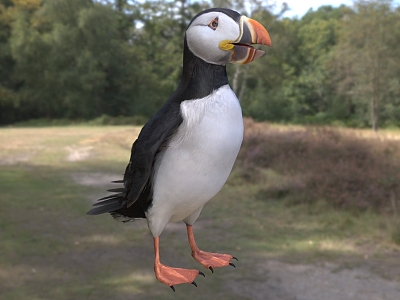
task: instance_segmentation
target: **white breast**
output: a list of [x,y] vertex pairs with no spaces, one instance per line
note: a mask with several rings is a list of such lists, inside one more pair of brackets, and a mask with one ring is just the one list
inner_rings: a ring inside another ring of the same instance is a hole
[[184,101],[180,104],[183,121],[176,134],[164,152],[158,156],[155,166],[155,171],[153,185],[153,204],[149,210],[147,216],[150,229],[155,236],[159,236],[167,222],[174,222],[182,220],[204,205],[209,200],[220,190],[226,181],[231,171],[241,145],[243,137],[243,125],[241,108],[237,98],[228,85],[217,90],[212,94],[202,99]]

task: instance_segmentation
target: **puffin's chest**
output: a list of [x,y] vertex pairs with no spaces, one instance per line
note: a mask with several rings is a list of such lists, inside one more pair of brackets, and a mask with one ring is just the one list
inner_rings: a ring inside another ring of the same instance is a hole
[[179,155],[188,155],[194,163],[198,163],[200,168],[209,164],[216,167],[223,167],[224,164],[230,164],[235,160],[243,138],[243,125],[241,107],[235,95],[228,85],[221,88],[206,98],[195,100],[184,101],[181,105],[181,110],[183,121],[169,147],[171,151],[175,151]]
[[[195,100],[184,101],[181,105],[181,110],[183,121],[177,132],[159,158],[156,164],[155,181],[155,197],[159,194],[177,203],[186,199],[191,199],[195,202],[203,204],[211,198],[220,190],[230,174],[240,148],[243,137],[243,123],[240,105],[235,95],[228,85],[221,88],[206,98]],[[173,186],[173,191],[169,188]]]

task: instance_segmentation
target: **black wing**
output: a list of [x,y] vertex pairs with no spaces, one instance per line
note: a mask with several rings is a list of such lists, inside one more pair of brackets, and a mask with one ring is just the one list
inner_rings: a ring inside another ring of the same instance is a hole
[[147,198],[151,197],[151,178],[156,155],[168,142],[175,132],[183,120],[180,111],[180,103],[171,102],[167,102],[160,110],[142,129],[137,139],[132,145],[130,161],[126,168],[123,181],[124,188],[113,189],[109,191],[118,193],[100,199],[93,206],[97,206],[88,212],[89,215],[95,215],[120,210],[124,211],[131,206],[140,198],[143,193]]

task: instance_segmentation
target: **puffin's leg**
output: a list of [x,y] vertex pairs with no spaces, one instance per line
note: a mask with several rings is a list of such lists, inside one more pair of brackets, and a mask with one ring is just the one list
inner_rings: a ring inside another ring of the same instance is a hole
[[154,264],[155,275],[158,280],[163,283],[171,287],[175,291],[174,285],[185,283],[191,283],[197,287],[197,286],[194,280],[199,274],[205,276],[203,273],[197,270],[191,269],[174,268],[164,265],[160,263],[159,250],[159,237],[155,237],[154,240],[155,259]]
[[213,272],[214,268],[222,267],[230,265],[234,267],[236,266],[229,261],[232,259],[238,259],[228,254],[223,254],[207,252],[200,250],[197,246],[194,238],[193,229],[191,225],[187,225],[187,230],[189,243],[192,251],[192,257],[206,268],[211,270]]

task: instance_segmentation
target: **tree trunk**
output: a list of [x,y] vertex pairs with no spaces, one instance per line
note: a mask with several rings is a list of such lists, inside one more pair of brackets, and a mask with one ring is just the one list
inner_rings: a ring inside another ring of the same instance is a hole
[[377,116],[375,101],[373,100],[371,104],[371,114],[372,130],[375,132],[379,131],[378,130],[378,114]]
[[244,75],[242,79],[242,82],[239,95],[238,97],[239,101],[242,101],[244,96],[244,94],[246,87],[248,75],[249,67],[249,65],[245,65],[243,69],[244,71]]
[[239,91],[239,82],[238,84],[240,74],[241,72],[240,66],[236,65],[235,66],[235,71],[232,82],[232,87],[235,94],[238,95]]

